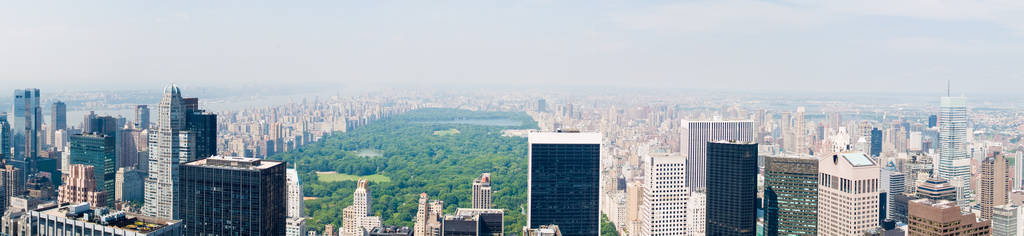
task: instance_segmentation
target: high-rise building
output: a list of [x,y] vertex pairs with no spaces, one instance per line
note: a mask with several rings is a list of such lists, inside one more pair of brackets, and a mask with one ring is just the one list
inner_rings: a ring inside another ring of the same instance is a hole
[[284,235],[286,228],[286,164],[283,162],[251,158],[214,156],[209,158],[186,163],[181,165],[179,180],[181,195],[175,207],[180,210],[180,215],[186,226],[185,235]]
[[680,155],[657,153],[647,157],[642,201],[640,205],[640,216],[641,228],[638,235],[687,235],[688,225],[687,212],[679,209],[686,209],[689,198],[689,190],[685,187],[686,167],[686,159]]
[[459,208],[454,215],[445,215],[442,227],[442,235],[449,236],[499,236],[503,235],[504,211],[500,209],[479,209],[473,208],[469,209],[463,208]]
[[946,180],[941,178],[931,178],[917,186],[917,197],[929,199],[936,201],[941,200],[956,201],[957,197],[956,191],[956,187]]
[[286,232],[285,236],[305,236],[306,230],[306,218],[298,217],[300,218],[288,218],[286,224]]
[[70,172],[62,174],[62,185],[58,187],[58,203],[63,204],[76,204],[86,202],[92,207],[108,207],[106,193],[96,188],[97,182],[94,176],[95,172],[93,166],[80,164],[73,164],[68,168]]
[[[962,179],[963,187],[966,191],[956,193],[961,196],[957,199],[966,199],[971,189],[970,159],[967,154],[967,141],[968,137],[967,130],[967,109],[965,97],[942,97],[940,103],[939,124],[939,151],[938,176],[947,180]],[[961,201],[960,205],[964,205]]]
[[0,204],[0,208],[6,209],[7,206],[11,205],[11,198],[25,195],[26,191],[25,180],[21,178],[23,177],[22,170],[12,165],[6,164],[0,171],[0,184],[2,184],[3,196],[3,204]]
[[480,177],[474,180],[472,187],[472,204],[473,208],[480,209],[484,209],[491,208],[491,202],[492,198],[491,195],[492,191],[491,182],[491,177],[490,173],[483,173]]
[[141,203],[144,198],[144,192],[145,172],[137,169],[133,169],[119,168],[115,176],[115,202],[132,202]]
[[194,154],[192,158],[200,159],[215,155],[217,154],[217,115],[198,109],[198,98],[187,98],[183,100],[185,104],[186,121],[186,125],[189,132],[193,137],[194,150]]
[[818,214],[818,233],[822,235],[860,235],[869,230],[879,226],[879,184],[880,166],[872,159],[865,154],[859,153],[843,153],[819,159]]
[[[1014,173],[1012,182],[1011,187],[1015,190],[1024,190],[1024,161],[1014,161]],[[1024,160],[1024,150],[1018,150],[1015,154],[1015,160]]]
[[904,174],[896,167],[895,163],[890,161],[881,171],[880,176],[880,205],[879,203],[880,217],[879,222],[888,219],[897,220],[905,217],[905,215],[901,216],[901,212],[894,210],[893,207],[896,203],[896,196],[905,192],[906,179]]
[[416,217],[414,220],[414,235],[419,236],[439,236],[443,235],[441,229],[443,221],[443,201],[435,200],[430,200],[426,193],[421,193]]
[[113,137],[119,134],[118,133],[124,126],[123,118],[117,117],[107,116],[89,115],[83,122],[83,128],[82,133],[98,133],[107,135]]
[[928,128],[932,128],[936,126],[937,124],[938,119],[937,115],[929,115],[928,120]]
[[150,129],[150,111],[147,105],[136,105],[135,110],[135,115],[134,126],[139,129]]
[[13,158],[12,141],[13,136],[10,124],[7,119],[7,112],[0,112],[0,161],[10,160]]
[[[689,121],[683,120],[681,128],[682,132],[681,143],[681,152],[686,153],[687,161],[687,187],[694,191],[703,191],[705,187],[705,175],[707,156],[707,143],[712,141],[725,140],[735,140],[743,142],[754,142],[753,121]],[[564,232],[566,232],[565,228],[560,225]]]
[[287,216],[289,218],[300,218],[304,216],[303,211],[303,194],[301,186],[301,182],[296,169],[288,169],[286,173],[287,177],[287,192],[288,190],[287,198],[288,209]]
[[145,215],[164,218],[180,219],[174,206],[176,201],[179,186],[175,184],[179,176],[178,166],[194,156],[193,139],[187,129],[184,117],[186,115],[180,89],[173,84],[164,89],[163,97],[158,107],[157,121],[156,125],[150,132],[148,153],[149,157],[148,172],[145,187],[145,198],[142,211]]
[[705,192],[697,191],[691,191],[689,201],[687,202],[686,217],[688,224],[687,232],[691,235],[705,235],[706,231],[706,201],[707,195]]
[[871,146],[870,147],[870,155],[874,157],[879,157],[882,151],[882,146],[883,140],[882,131],[877,128],[873,128],[871,131],[870,142]]
[[778,156],[765,157],[764,182],[764,202],[765,216],[764,221],[765,235],[817,235],[818,187],[818,159],[811,157],[794,156],[790,157]]
[[114,202],[115,192],[115,180],[117,167],[116,163],[115,146],[114,137],[96,133],[87,133],[89,134],[74,135],[70,137],[70,164],[80,164],[93,166],[96,190],[104,192],[104,203],[111,207]]
[[992,230],[992,236],[1014,236],[1018,235],[1018,230],[1020,215],[1019,206],[1009,204],[993,207]]
[[34,160],[37,157],[40,150],[40,145],[39,141],[43,118],[42,111],[40,107],[40,94],[39,89],[30,88],[28,89],[19,89],[14,91],[14,100],[12,108],[13,122],[12,146],[14,151],[14,156],[11,163],[21,170],[21,180],[27,180],[29,175],[36,172]]
[[758,186],[757,176],[758,172],[758,149],[756,143],[735,141],[712,141],[707,143],[707,168],[706,231],[707,235],[747,235],[756,233]]
[[47,138],[47,143],[51,146],[55,145],[55,132],[58,130],[65,130],[67,125],[66,112],[66,104],[61,101],[55,101],[51,106],[51,121],[49,125],[48,137]]
[[993,207],[1007,204],[1010,191],[1009,180],[1009,163],[1002,154],[998,152],[988,154],[990,155],[982,161],[979,192],[981,216],[982,219],[992,219]]
[[558,225],[563,235],[569,236],[588,235],[597,235],[599,231],[599,207],[600,157],[602,137],[600,133],[584,133],[569,131],[541,132],[528,134],[528,158],[529,164],[527,198],[527,228],[537,228],[543,225]]
[[368,187],[369,182],[363,178],[358,181],[357,187],[353,194],[353,204],[343,209],[343,219],[342,232],[341,236],[360,236],[376,227],[382,226],[380,217],[371,215],[370,209],[372,208],[372,193]]
[[934,201],[930,199],[919,199],[910,201],[909,205],[908,228],[907,235],[937,235],[941,236],[966,235],[976,236],[989,235],[991,231],[990,220],[977,221],[975,214],[971,213],[962,213],[960,207],[954,202],[944,200]]

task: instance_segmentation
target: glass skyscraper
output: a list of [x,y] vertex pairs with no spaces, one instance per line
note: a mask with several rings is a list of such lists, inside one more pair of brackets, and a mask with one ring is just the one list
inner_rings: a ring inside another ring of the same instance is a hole
[[757,200],[758,150],[757,143],[733,141],[715,141],[707,143],[707,159],[706,172],[707,176],[706,221],[706,235],[754,235],[756,231],[757,213],[758,204]]
[[40,131],[42,124],[42,112],[40,108],[40,93],[39,89],[30,88],[28,89],[19,89],[14,91],[14,101],[12,107],[12,113],[13,117],[12,126],[12,145],[14,152],[14,156],[11,160],[14,165],[23,171],[21,172],[23,179],[28,179],[27,176],[35,172],[33,160],[37,156],[40,149],[39,143]]
[[564,236],[599,235],[599,185],[601,134],[597,133],[561,132],[530,133],[528,151],[529,156],[527,225],[531,228],[538,228],[543,225],[557,225]]
[[[966,191],[956,193],[962,196],[957,199],[967,199],[970,193],[971,187],[970,159],[967,155],[967,118],[966,97],[942,97],[940,102],[939,123],[939,154],[938,177],[953,181],[959,179],[963,186],[958,186],[966,190]],[[963,205],[963,202],[958,203]]]
[[805,157],[765,157],[765,172],[764,197],[765,217],[764,221],[765,235],[817,235],[817,223],[818,159],[809,156]]

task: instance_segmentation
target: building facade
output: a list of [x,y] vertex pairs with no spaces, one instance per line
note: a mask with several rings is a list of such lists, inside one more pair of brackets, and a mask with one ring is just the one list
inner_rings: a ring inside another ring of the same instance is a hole
[[182,164],[179,182],[182,192],[180,201],[176,204],[186,228],[185,235],[284,235],[286,228],[286,167],[284,162],[238,157],[227,157],[216,156]]
[[528,133],[528,176],[527,227],[536,228],[542,225],[558,225],[563,235],[571,236],[584,235],[597,235],[599,231],[600,150],[602,138],[601,133],[557,132]]
[[680,152],[686,153],[687,161],[687,186],[690,190],[701,191],[705,188],[705,175],[707,156],[707,143],[712,141],[725,140],[735,140],[745,142],[754,142],[753,121],[691,121],[683,120],[681,126],[681,139]]
[[1018,235],[1018,231],[1020,216],[1019,206],[1007,204],[994,207],[993,209],[992,228],[992,235],[997,236],[1014,236]]
[[115,137],[104,134],[92,133],[87,134],[75,135],[70,137],[70,164],[75,165],[75,164],[88,165],[93,167],[94,174],[92,176],[95,178],[96,190],[104,192],[104,203],[111,207],[114,202],[116,170],[117,170],[116,156]]
[[414,235],[419,236],[442,236],[441,225],[443,222],[443,201],[435,200],[430,200],[428,195],[425,193],[421,193],[417,213],[414,224]]
[[480,177],[474,180],[472,187],[472,207],[478,209],[484,209],[491,208],[492,193],[491,178],[490,173],[483,173]]
[[707,172],[706,225],[705,229],[707,235],[747,235],[756,233],[757,214],[758,184],[757,178],[758,172],[758,149],[756,143],[735,141],[713,141],[707,143]]
[[[942,97],[940,102],[939,121],[939,153],[938,176],[947,180],[962,179],[963,188],[969,191],[957,192],[961,199],[965,199],[969,194],[971,181],[970,162],[967,152],[968,147],[967,140],[967,102],[965,97]],[[960,205],[964,205],[961,201]]]
[[880,179],[880,222],[885,219],[891,219],[895,220],[905,218],[906,215],[900,216],[901,213],[895,209],[897,195],[904,193],[906,181],[905,175],[897,168],[894,162],[890,162],[881,170]]
[[873,159],[862,153],[843,153],[819,159],[818,214],[818,233],[824,235],[860,235],[867,231],[879,226],[879,183],[880,167]]
[[794,156],[790,157],[778,156],[765,157],[764,190],[764,202],[765,216],[764,221],[765,235],[817,235],[818,189],[818,159],[811,157]]
[[94,177],[95,174],[94,167],[89,165],[73,164],[68,168],[69,172],[62,174],[62,185],[58,187],[58,203],[65,204],[76,204],[86,202],[92,207],[96,208],[109,206],[107,202],[106,192],[101,191],[97,189],[97,182]]
[[164,89],[163,97],[158,107],[157,122],[155,127],[149,131],[148,163],[147,167],[149,172],[145,184],[145,198],[142,213],[148,216],[175,219],[179,219],[177,209],[174,208],[179,187],[176,183],[179,176],[179,165],[193,158],[193,151],[192,138],[186,128],[184,108],[180,89],[173,84]]
[[382,225],[379,217],[371,215],[370,209],[372,209],[372,194],[368,186],[369,182],[364,179],[360,179],[357,184],[357,187],[353,194],[353,204],[343,209],[343,215],[342,236],[359,236],[363,235],[374,228]]
[[679,155],[658,153],[648,156],[644,180],[643,195],[640,206],[640,217],[641,227],[638,235],[658,236],[669,235],[687,235],[688,226],[687,217],[687,204],[689,200],[689,190],[685,187],[686,169],[686,159]]
[[1002,154],[996,152],[988,155],[982,162],[981,169],[980,184],[978,193],[980,200],[981,219],[992,219],[993,213],[993,208],[996,206],[1007,204],[1009,199],[1010,188],[1009,163]]
[[907,235],[934,235],[943,236],[947,235],[951,236],[955,235],[972,236],[990,235],[991,231],[990,220],[978,221],[974,213],[962,213],[960,208],[955,202],[944,200],[934,201],[930,199],[918,199],[909,202],[908,229]]

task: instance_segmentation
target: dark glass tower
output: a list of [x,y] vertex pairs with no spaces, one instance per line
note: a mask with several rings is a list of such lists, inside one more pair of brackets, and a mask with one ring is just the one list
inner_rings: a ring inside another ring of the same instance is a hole
[[764,206],[765,210],[765,235],[817,235],[817,210],[818,160],[812,157],[766,157],[765,164]]
[[184,164],[180,166],[179,181],[181,194],[175,206],[185,225],[185,235],[259,235],[270,236],[285,235],[286,197],[286,163],[252,158],[214,156]]
[[185,106],[187,128],[194,139],[195,144],[194,155],[195,160],[206,158],[217,154],[217,114],[208,113],[204,110],[199,109],[199,98],[183,98],[184,108]]
[[114,202],[115,191],[116,165],[116,150],[114,137],[99,133],[86,133],[88,134],[74,135],[69,137],[70,149],[70,160],[71,164],[80,164],[92,166],[95,172],[94,176],[97,186],[97,190],[102,191],[106,193],[106,201],[108,205],[112,206]]
[[15,154],[11,160],[13,165],[22,170],[21,175],[21,180],[27,180],[29,175],[35,174],[36,170],[34,166],[34,159],[38,157],[38,152],[40,151],[39,140],[43,117],[40,105],[40,89],[31,88],[15,90],[12,111],[12,146]]
[[67,126],[66,111],[66,104],[61,101],[57,101],[52,104],[51,119],[50,128],[48,133],[49,135],[48,140],[50,145],[55,145],[54,132],[58,130],[66,130]]
[[599,166],[601,139],[600,133],[559,132],[547,132],[543,133],[529,133],[528,207],[527,220],[528,228],[538,228],[543,225],[557,225],[564,236],[595,236],[599,234]]
[[932,128],[936,126],[937,124],[937,115],[930,115],[928,119],[928,128]]
[[707,142],[706,181],[707,192],[706,207],[706,235],[752,235],[756,234],[757,208],[757,178],[758,170],[757,161],[757,143],[728,141]]
[[135,109],[135,115],[134,126],[138,129],[150,129],[150,111],[147,105],[137,105]]
[[877,128],[873,128],[871,131],[871,140],[870,155],[873,157],[878,157],[880,154],[882,150],[882,143],[883,139],[882,135],[882,131]]
[[13,154],[11,151],[12,139],[13,138],[10,124],[7,119],[7,112],[0,112],[0,160],[8,160],[12,158]]

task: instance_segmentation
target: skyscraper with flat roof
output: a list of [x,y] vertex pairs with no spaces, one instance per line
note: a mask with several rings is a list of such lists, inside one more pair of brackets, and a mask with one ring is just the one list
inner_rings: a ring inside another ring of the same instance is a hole
[[79,164],[92,166],[94,172],[93,176],[96,190],[105,192],[104,198],[106,198],[103,202],[109,206],[113,206],[115,194],[115,180],[117,168],[114,137],[103,134],[95,133],[87,133],[89,134],[74,135],[70,137],[70,165]]
[[180,210],[180,215],[186,226],[185,235],[285,235],[286,223],[286,166],[284,162],[251,158],[214,156],[204,159],[182,164],[179,183],[182,193],[176,207]]
[[754,142],[753,121],[691,121],[683,120],[681,128],[682,130],[680,152],[685,153],[687,160],[687,187],[694,191],[702,191],[705,187],[705,175],[707,156],[707,143],[712,141],[723,140],[735,140],[745,142]]
[[865,232],[879,226],[879,184],[880,166],[866,154],[860,153],[842,153],[819,159],[818,214],[818,233],[822,235],[861,235]]
[[8,121],[6,112],[0,112],[0,160],[11,160],[13,156],[12,148],[13,136],[10,124]]
[[902,213],[893,209],[896,202],[896,197],[906,191],[905,190],[906,176],[896,167],[895,163],[890,161],[881,171],[880,178],[880,217],[879,222],[885,219],[891,219],[896,220],[905,218],[905,215],[899,215],[906,213]]
[[979,191],[981,219],[992,219],[993,212],[993,208],[997,206],[1007,204],[1010,191],[1009,174],[1009,164],[1005,157],[1000,152],[990,153],[982,162]]
[[757,164],[758,156],[757,144],[752,142],[728,141],[713,141],[707,143],[707,166],[706,231],[707,235],[749,235],[756,234],[758,186],[757,182],[758,168]]
[[771,156],[765,158],[764,181],[765,235],[817,235],[818,189],[818,159],[808,156]]
[[599,198],[600,152],[602,137],[600,133],[584,133],[568,131],[540,132],[528,134],[528,156],[529,165],[528,176],[527,227],[538,228],[543,225],[558,225],[563,235],[569,236],[590,235],[599,235]]
[[66,116],[66,104],[61,101],[55,101],[51,106],[51,121],[49,125],[47,140],[48,145],[53,146],[57,140],[54,139],[54,133],[58,130],[65,130],[67,125]]
[[686,209],[689,198],[689,190],[685,187],[686,159],[679,154],[655,153],[646,158],[645,164],[643,195],[640,206],[640,214],[641,228],[640,235],[687,235],[688,225],[693,223],[687,220],[687,211],[679,209]]

